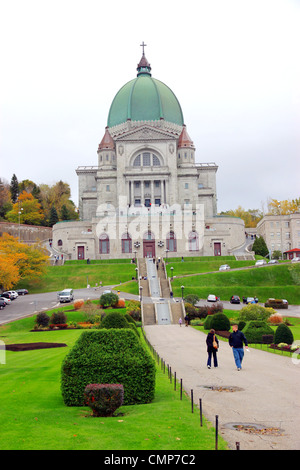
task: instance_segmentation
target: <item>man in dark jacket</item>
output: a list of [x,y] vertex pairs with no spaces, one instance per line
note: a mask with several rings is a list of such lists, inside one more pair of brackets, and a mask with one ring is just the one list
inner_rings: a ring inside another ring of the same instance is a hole
[[242,361],[244,356],[244,352],[243,345],[244,343],[246,348],[248,351],[248,343],[246,338],[242,331],[238,331],[238,325],[234,324],[232,327],[233,332],[230,335],[229,340],[229,344],[232,348],[236,366],[238,371],[242,368]]

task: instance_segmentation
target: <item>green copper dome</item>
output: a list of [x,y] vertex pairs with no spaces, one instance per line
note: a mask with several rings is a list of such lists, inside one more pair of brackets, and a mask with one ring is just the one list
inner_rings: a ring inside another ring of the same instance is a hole
[[138,72],[137,77],[124,85],[117,93],[111,105],[108,117],[107,126],[112,127],[125,122],[129,119],[132,121],[156,121],[161,119],[182,126],[184,122],[181,107],[176,97],[170,88],[160,81],[151,77],[151,68],[144,54],[137,68]]

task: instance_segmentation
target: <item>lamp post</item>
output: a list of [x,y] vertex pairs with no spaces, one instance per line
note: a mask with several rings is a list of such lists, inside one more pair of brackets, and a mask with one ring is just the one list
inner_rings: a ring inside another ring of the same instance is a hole
[[137,252],[136,250],[134,251],[135,257],[135,265],[137,262],[136,256]]
[[142,302],[142,293],[143,287],[141,286],[139,287],[140,295],[140,302]]
[[171,280],[173,280],[173,269],[175,268],[171,267],[170,270],[171,268]]
[[182,284],[181,288],[182,292],[182,301],[184,297],[184,287]]
[[138,268],[137,267],[135,268],[136,274],[136,280],[138,280]]
[[166,265],[167,263],[167,257],[169,250],[167,249],[165,250],[166,254]]

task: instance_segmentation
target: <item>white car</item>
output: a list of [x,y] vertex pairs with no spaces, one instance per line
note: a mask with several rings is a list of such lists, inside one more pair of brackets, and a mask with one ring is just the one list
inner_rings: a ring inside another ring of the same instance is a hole
[[11,299],[4,297],[0,297],[5,301],[6,305],[12,304],[10,303],[12,302]]
[[300,257],[295,257],[290,261],[293,262],[299,262],[300,261]]
[[5,293],[11,294],[10,295],[12,299],[16,299],[18,297],[18,293],[15,291],[6,291]]
[[267,264],[265,260],[264,259],[256,261],[255,266],[262,266]]
[[208,295],[207,300],[207,301],[211,302],[215,302],[221,299],[218,298],[220,297],[218,297],[214,295]]
[[276,259],[272,259],[267,263],[270,264],[278,264],[278,260]]
[[219,271],[223,271],[230,270],[230,266],[227,264],[223,264],[225,265],[221,265],[219,269]]

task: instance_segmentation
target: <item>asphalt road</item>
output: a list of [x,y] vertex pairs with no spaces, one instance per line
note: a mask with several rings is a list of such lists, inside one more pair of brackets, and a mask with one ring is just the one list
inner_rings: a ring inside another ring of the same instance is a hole
[[[57,299],[57,292],[49,292],[51,293],[31,294],[20,296],[14,300],[2,310],[0,310],[0,324],[4,324],[15,320],[35,314],[40,311],[49,310],[64,304],[60,304]],[[119,286],[104,286],[101,288],[87,288],[74,290],[74,295],[75,299],[82,299],[86,300],[91,299],[99,299],[104,290],[110,288],[116,293]],[[280,312],[283,316],[291,316],[300,317],[300,306],[295,306],[289,305],[289,308]],[[245,306],[242,304],[230,304],[230,301],[221,301],[225,309],[238,310]],[[138,299],[138,296],[120,291],[120,297],[127,299]],[[143,301],[149,303],[160,301],[158,298],[144,297]],[[197,305],[206,305],[209,303],[205,300],[200,300]],[[180,301],[180,298],[174,298],[174,301]]]

